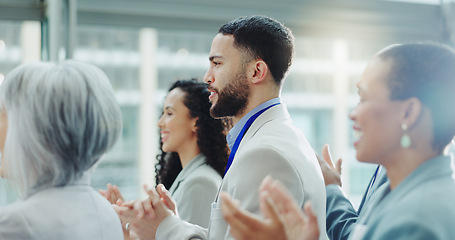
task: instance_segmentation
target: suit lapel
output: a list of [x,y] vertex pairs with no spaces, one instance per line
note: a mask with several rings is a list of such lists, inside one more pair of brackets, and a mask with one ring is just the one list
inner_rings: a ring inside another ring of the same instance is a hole
[[289,114],[284,104],[282,103],[280,104],[272,107],[259,116],[253,123],[248,130],[244,136],[239,146],[238,151],[254,136],[257,132],[261,128],[267,123],[274,120],[281,118],[291,119],[290,118]]

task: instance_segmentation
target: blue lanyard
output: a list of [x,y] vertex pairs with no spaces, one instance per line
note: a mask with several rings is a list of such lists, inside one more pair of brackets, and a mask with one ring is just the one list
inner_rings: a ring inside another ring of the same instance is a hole
[[261,110],[249,118],[243,127],[241,131],[237,137],[231,151],[229,156],[228,161],[224,175],[226,175],[226,174],[230,167],[233,161],[235,155],[242,139],[246,132],[252,124],[256,119],[258,117],[264,112],[270,108],[276,105],[281,104],[279,103],[275,103]]

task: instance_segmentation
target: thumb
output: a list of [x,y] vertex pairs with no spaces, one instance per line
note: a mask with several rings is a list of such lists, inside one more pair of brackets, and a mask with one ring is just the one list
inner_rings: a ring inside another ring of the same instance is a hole
[[278,214],[278,211],[275,206],[272,199],[267,191],[264,191],[260,193],[260,206],[261,210],[264,215],[266,219],[270,219],[273,222],[280,222],[280,218]]
[[104,198],[106,195],[106,191],[101,189],[99,189],[98,191]]
[[167,191],[163,184],[159,184],[156,189],[162,200],[166,206],[170,209],[176,214],[177,214],[176,204],[175,201],[170,194],[169,191]]
[[333,168],[334,168],[334,167],[331,156],[329,148],[329,145],[328,144],[324,144],[322,151],[323,158],[327,164]]
[[340,174],[341,174],[342,166],[342,161],[343,161],[341,157],[340,159],[338,159],[336,163],[335,170]]
[[304,212],[308,220],[308,222],[317,222],[317,217],[314,212],[312,206],[311,202],[309,201],[307,201],[304,205]]

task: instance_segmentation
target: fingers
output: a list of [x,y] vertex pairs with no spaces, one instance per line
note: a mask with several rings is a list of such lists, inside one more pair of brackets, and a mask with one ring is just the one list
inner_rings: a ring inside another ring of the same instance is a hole
[[324,161],[328,164],[333,168],[334,168],[334,167],[331,156],[329,148],[329,145],[328,144],[324,144],[322,150],[322,154]]
[[269,196],[273,202],[278,214],[284,214],[289,211],[297,210],[300,211],[300,207],[297,204],[292,196],[286,188],[280,181],[276,180],[274,180],[272,184],[270,186]]
[[124,202],[124,199],[117,185],[113,185],[112,190],[113,195],[115,199],[113,199],[116,203],[118,200],[122,200],[120,201]]
[[270,187],[270,186],[273,182],[273,178],[269,175],[267,175],[263,180],[259,189],[259,191],[267,191]]
[[313,210],[311,202],[307,201],[304,205],[304,212],[306,216],[305,223],[305,229],[307,236],[311,239],[318,239],[320,234],[320,230],[318,224],[317,218]]
[[98,191],[105,199],[106,197],[106,191],[101,189],[99,189]]
[[268,192],[266,191],[264,191],[260,193],[260,205],[261,211],[264,215],[266,219],[270,219],[271,221],[275,223],[280,222],[280,218],[278,214],[278,211],[275,206],[272,199],[270,197]]
[[132,209],[133,209],[134,205],[136,201],[137,200],[131,200],[126,202],[125,202],[121,204],[116,204],[118,205],[122,205],[120,206],[126,207]]
[[150,197],[148,197],[141,201],[142,200],[138,200],[134,202],[133,207],[136,213],[136,215],[138,218],[142,218],[145,216],[155,217],[155,213],[153,207],[153,199]]
[[113,185],[109,184],[108,185],[108,190],[107,190],[108,192],[109,202],[113,203],[117,202],[118,198],[115,192]]
[[307,201],[304,205],[304,212],[307,218],[307,220],[309,223],[314,222],[317,224],[317,217],[314,212],[312,206],[311,202],[309,201]]
[[[132,208],[124,207],[125,206],[112,205],[114,209],[117,213],[121,219],[128,219],[134,217],[134,212]],[[129,221],[124,221],[127,222]]]
[[112,204],[117,204],[118,200],[124,201],[123,197],[118,188],[116,185],[113,185],[109,183],[108,185],[107,183],[107,189],[105,190],[99,190],[99,193],[104,197]]
[[116,203],[114,204],[119,205],[123,205],[124,203],[125,202],[121,199],[118,199]]
[[150,196],[155,195],[156,193],[156,192],[153,187],[151,187],[147,184],[143,184],[143,188],[146,193]]
[[166,189],[163,184],[159,184],[156,189],[157,192],[161,198],[164,204],[176,214],[177,214],[176,205],[175,200],[172,198],[170,193]]
[[225,192],[221,192],[220,196],[222,200],[221,206],[222,210],[222,214],[231,227],[231,233],[234,237],[239,236],[243,236],[243,233],[254,230],[251,225],[255,225],[256,219],[242,212],[239,208],[237,203],[229,197],[229,195]]
[[132,203],[126,203],[122,205],[125,206],[132,206],[136,212],[138,218],[143,218],[144,216],[155,217],[155,214],[154,205],[160,201],[160,197],[153,188],[151,188],[146,184],[144,184],[143,187],[145,191],[149,196],[143,200],[137,200]]
[[337,172],[341,174],[342,166],[342,160],[341,158],[337,160],[335,168]]

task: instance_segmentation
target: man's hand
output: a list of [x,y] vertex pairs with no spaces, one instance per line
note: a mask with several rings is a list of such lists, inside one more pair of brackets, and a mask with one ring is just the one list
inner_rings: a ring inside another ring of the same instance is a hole
[[324,179],[325,185],[328,186],[326,185],[334,184],[340,186],[342,185],[341,178],[341,170],[342,160],[341,158],[337,160],[336,164],[334,167],[332,160],[329,150],[329,146],[330,145],[326,144],[323,146],[322,153],[323,159],[322,159],[317,155],[316,155],[320,165]]

